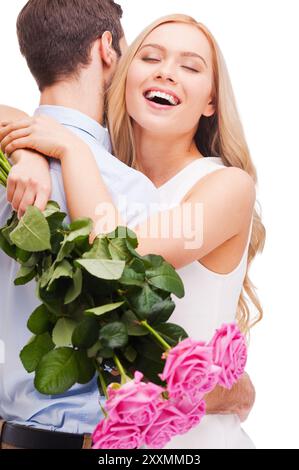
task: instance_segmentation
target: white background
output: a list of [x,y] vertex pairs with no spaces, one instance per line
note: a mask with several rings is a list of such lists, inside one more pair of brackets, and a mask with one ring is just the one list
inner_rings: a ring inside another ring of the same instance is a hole
[[[258,448],[299,448],[298,363],[299,358],[298,257],[299,154],[298,149],[298,91],[299,83],[298,52],[299,36],[298,29],[297,0],[208,0],[176,0],[119,0],[124,10],[124,27],[130,42],[142,28],[157,17],[170,13],[186,13],[204,23],[213,33],[223,52],[229,69],[239,108],[254,163],[258,171],[258,200],[261,204],[263,220],[267,230],[266,246],[262,255],[256,258],[251,269],[251,278],[256,286],[264,308],[264,318],[260,324],[253,328],[249,355],[248,370],[255,385],[257,394],[255,406],[244,426]],[[26,0],[0,0],[1,46],[0,103],[18,107],[31,113],[38,104],[38,91],[18,50],[15,29],[16,16]]]

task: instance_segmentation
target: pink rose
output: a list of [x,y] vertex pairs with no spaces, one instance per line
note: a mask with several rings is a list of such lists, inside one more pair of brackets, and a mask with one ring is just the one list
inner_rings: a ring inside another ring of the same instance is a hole
[[108,394],[108,399],[105,404],[105,408],[109,415],[109,420],[119,423],[124,422],[128,424],[135,424],[136,426],[147,425],[155,419],[159,412],[158,407],[163,399],[161,394],[165,391],[162,387],[150,382],[146,383],[142,382],[143,374],[137,371],[135,371],[134,379],[128,382],[116,390],[108,386],[107,390]]
[[221,369],[213,363],[213,348],[203,342],[196,341],[191,338],[187,338],[180,342],[167,353],[167,357],[163,373],[158,375],[162,380],[167,382],[167,388],[170,397],[176,398],[183,397],[189,397],[194,404],[199,403],[203,396],[214,388],[218,381],[218,376],[221,371]]
[[135,425],[131,424],[121,423],[117,423],[113,422],[109,419],[103,419],[98,425],[92,435],[92,439],[94,444],[92,448],[95,449],[136,449],[140,447],[143,443],[141,431],[139,427]]
[[166,401],[160,405],[160,412],[155,421],[151,423],[148,427],[143,429],[143,433],[145,444],[151,448],[155,448],[160,449],[164,447],[171,439],[174,435],[180,434],[181,424],[184,422],[185,418],[184,414],[168,401]]
[[178,426],[179,434],[183,434],[187,432],[194,427],[200,424],[201,421],[206,412],[206,404],[204,400],[199,401],[201,402],[195,404],[190,401],[190,399],[186,397],[182,397],[181,399],[177,400],[170,400],[173,404],[179,411],[183,413],[184,417],[181,422],[178,419]]
[[224,324],[221,328],[217,330],[209,345],[213,347],[213,357],[214,363],[221,367],[221,372],[218,379],[220,385],[226,388],[230,389],[235,382],[243,375],[247,359],[247,349],[244,334],[243,336],[238,327],[235,323],[230,324]]
[[160,407],[160,413],[154,422],[144,429],[143,433],[145,444],[151,448],[162,449],[174,436],[188,432],[192,428],[198,425],[205,413],[205,403],[203,400],[198,404],[194,406],[189,403],[177,403],[171,399],[171,400],[164,402]]

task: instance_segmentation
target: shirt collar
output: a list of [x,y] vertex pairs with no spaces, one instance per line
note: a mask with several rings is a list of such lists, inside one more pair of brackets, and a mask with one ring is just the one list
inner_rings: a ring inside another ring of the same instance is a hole
[[36,110],[34,114],[36,115],[40,114],[44,114],[52,117],[62,124],[68,126],[76,128],[91,135],[95,139],[101,144],[107,147],[107,143],[109,142],[107,129],[102,126],[97,122],[93,119],[81,112],[76,109],[53,105],[40,105]]

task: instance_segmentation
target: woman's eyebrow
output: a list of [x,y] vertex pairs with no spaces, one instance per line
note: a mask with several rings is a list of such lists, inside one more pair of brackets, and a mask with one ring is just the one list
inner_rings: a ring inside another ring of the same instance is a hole
[[[207,68],[208,68],[207,63],[204,58],[200,55],[194,52],[181,52],[180,55],[184,57],[192,57],[201,59],[204,63]],[[143,48],[150,47],[155,48],[160,50],[163,52],[167,51],[166,50],[166,48],[158,44],[150,43],[142,46],[140,49],[141,51]]]

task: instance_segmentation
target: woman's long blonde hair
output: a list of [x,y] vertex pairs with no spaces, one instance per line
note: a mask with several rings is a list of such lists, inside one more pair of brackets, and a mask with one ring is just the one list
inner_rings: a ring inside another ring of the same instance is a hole
[[[208,29],[202,24],[188,16],[177,14],[164,17],[157,20],[149,26],[138,36],[120,62],[119,66],[110,88],[108,96],[108,125],[111,137],[114,154],[122,161],[132,167],[136,167],[136,156],[132,123],[126,108],[126,79],[130,65],[141,45],[149,34],[159,26],[168,23],[182,23],[195,26],[205,35],[212,49],[214,79],[213,84],[213,96],[216,109],[215,114],[211,117],[202,116],[195,139],[199,150],[205,156],[215,156],[220,157],[225,165],[243,169],[257,182],[257,174],[249,152],[226,65],[219,46]],[[253,259],[258,252],[262,252],[264,247],[266,232],[259,213],[254,208],[252,233],[248,253],[247,270],[237,307],[236,320],[240,328],[244,333],[248,333],[250,328],[263,318],[263,310],[255,291],[256,287],[249,278],[248,271]],[[257,310],[257,315],[252,319],[246,299],[246,294],[251,300]]]

